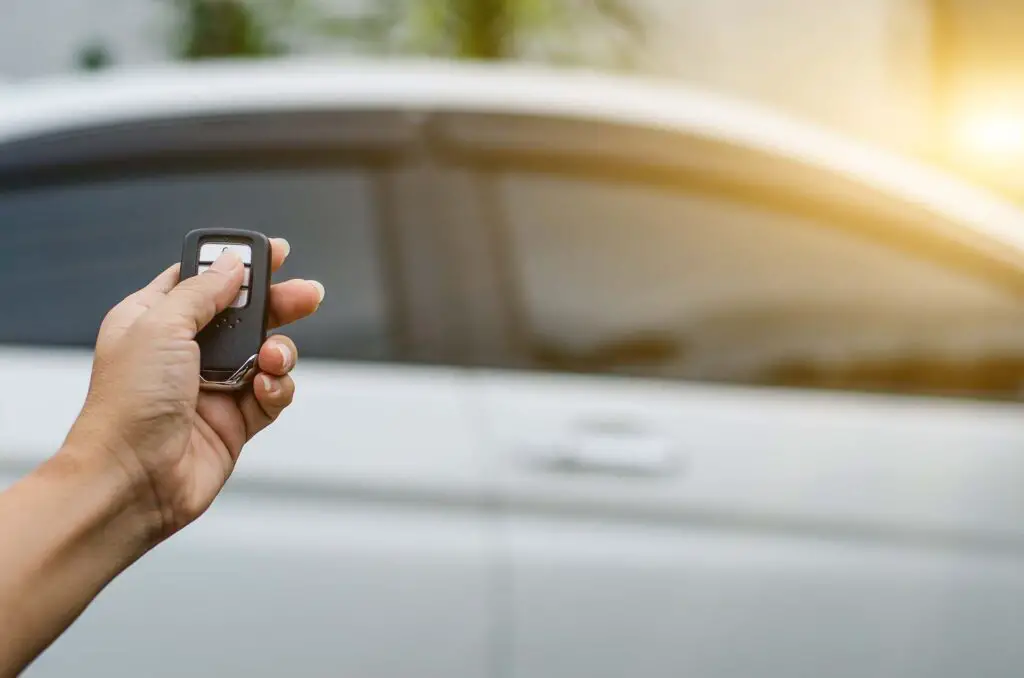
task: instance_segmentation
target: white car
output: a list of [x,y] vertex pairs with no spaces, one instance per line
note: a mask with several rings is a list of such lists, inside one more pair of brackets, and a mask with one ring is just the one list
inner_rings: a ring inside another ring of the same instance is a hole
[[363,678],[884,677],[1018,676],[1024,669],[1024,282],[1024,216],[1014,208],[938,173],[745,104],[678,87],[584,74],[422,62],[280,62],[181,67],[18,85],[0,110],[0,376],[0,473],[7,483],[56,450],[86,391],[94,333],[106,309],[179,257],[183,233],[201,226],[245,227],[290,239],[294,253],[281,275],[320,279],[329,289],[322,310],[291,330],[303,356],[294,408],[249,447],[228,489],[209,514],[124,574],[29,672],[28,676],[350,676]]

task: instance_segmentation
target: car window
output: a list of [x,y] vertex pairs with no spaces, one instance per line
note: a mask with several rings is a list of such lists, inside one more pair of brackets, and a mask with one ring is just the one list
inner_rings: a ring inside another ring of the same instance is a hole
[[170,174],[0,191],[0,224],[4,245],[0,252],[0,342],[17,344],[92,346],[100,320],[111,306],[179,259],[183,235],[193,227],[246,227],[289,239],[294,252],[276,278],[301,277],[321,280],[332,297],[315,316],[288,329],[307,356],[367,360],[387,359],[391,353],[391,334],[370,176],[355,168],[312,168],[306,169],[243,170]]
[[827,221],[742,201],[728,195],[570,175],[507,171],[493,173],[491,180],[504,218],[516,306],[529,364],[537,369],[600,374],[621,374],[762,386],[781,386],[1001,398],[1015,398],[1024,379],[1024,305],[1010,289]]

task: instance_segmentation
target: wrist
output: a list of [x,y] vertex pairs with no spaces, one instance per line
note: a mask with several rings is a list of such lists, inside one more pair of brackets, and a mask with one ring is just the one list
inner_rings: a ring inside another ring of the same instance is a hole
[[70,484],[91,509],[92,516],[100,525],[112,527],[122,546],[137,557],[154,546],[161,540],[164,528],[162,513],[146,476],[126,464],[122,457],[103,445],[68,439],[58,453],[35,471],[38,475],[53,482]]

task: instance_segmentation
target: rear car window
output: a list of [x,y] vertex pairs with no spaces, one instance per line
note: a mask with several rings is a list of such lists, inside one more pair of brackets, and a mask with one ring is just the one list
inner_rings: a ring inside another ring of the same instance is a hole
[[98,325],[109,308],[179,259],[183,235],[194,227],[248,228],[289,239],[293,253],[275,280],[297,276],[321,280],[330,292],[330,299],[315,316],[288,330],[309,357],[383,361],[392,355],[391,331],[370,174],[356,168],[316,168],[302,169],[241,170],[171,174],[0,190],[0,225],[5,245],[0,252],[0,343],[36,346],[93,346]]

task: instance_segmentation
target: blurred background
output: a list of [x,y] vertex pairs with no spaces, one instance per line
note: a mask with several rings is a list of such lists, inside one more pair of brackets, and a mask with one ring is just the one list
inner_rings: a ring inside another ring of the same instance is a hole
[[573,64],[663,76],[768,103],[847,132],[944,163],[1020,197],[1022,190],[1013,168],[1024,152],[1024,96],[1021,92],[1024,47],[1020,46],[1021,8],[1015,0],[838,0],[824,4],[803,0],[465,0],[409,1],[309,0],[39,0],[31,2],[6,1],[0,31],[0,75],[17,79],[72,70],[144,65],[162,61],[227,56],[268,57],[286,54],[410,54]]
[[1020,676],[1024,671],[1024,52],[1024,1],[1015,0],[0,0],[0,374],[19,388],[0,389],[0,483],[11,482],[58,448],[87,388],[93,339],[105,311],[179,256],[182,235],[193,227],[245,227],[288,238],[293,251],[281,274],[322,280],[329,292],[317,316],[288,329],[302,352],[296,406],[249,446],[226,492],[207,515],[119,578],[29,673],[34,676],[315,676],[487,678]]

